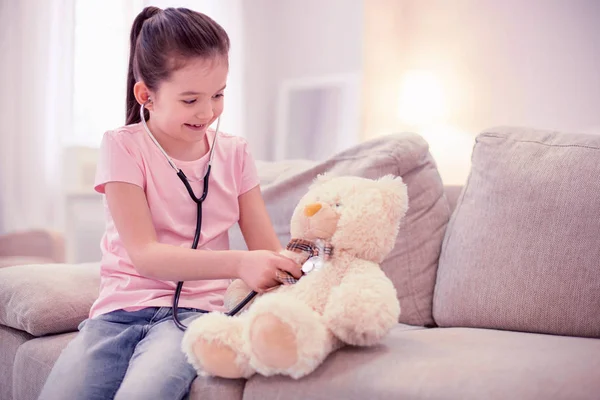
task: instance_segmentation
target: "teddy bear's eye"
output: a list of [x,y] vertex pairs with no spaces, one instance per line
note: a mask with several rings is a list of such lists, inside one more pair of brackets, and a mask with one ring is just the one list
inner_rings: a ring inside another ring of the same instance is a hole
[[341,207],[341,203],[340,202],[336,202],[335,204],[335,208],[340,208]]

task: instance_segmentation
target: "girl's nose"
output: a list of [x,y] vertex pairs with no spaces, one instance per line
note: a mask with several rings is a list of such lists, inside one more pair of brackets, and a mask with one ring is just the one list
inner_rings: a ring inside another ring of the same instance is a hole
[[202,102],[202,104],[199,108],[196,113],[196,118],[197,118],[204,121],[212,119],[214,112],[212,103],[209,101],[207,102]]

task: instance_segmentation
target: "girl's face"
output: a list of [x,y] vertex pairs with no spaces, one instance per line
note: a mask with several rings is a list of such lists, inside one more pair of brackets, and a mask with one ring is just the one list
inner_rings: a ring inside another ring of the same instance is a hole
[[223,97],[228,73],[227,60],[221,56],[209,59],[203,59],[199,58],[188,61],[184,67],[179,69],[172,74],[169,80],[163,81],[155,92],[151,91],[149,93],[152,103],[147,106],[150,112],[150,118],[148,123],[154,133],[187,143],[203,141],[207,129],[222,113],[224,105]]

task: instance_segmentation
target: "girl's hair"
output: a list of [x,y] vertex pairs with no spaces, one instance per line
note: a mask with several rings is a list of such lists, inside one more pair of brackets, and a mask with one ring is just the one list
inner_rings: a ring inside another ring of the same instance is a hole
[[[159,8],[150,6],[143,9],[133,22],[130,37],[130,53],[127,84],[126,111],[126,125],[141,122],[140,115],[140,106],[135,97],[133,91],[134,86],[137,81],[143,81],[149,89],[155,91],[163,80],[168,79],[173,72],[184,66],[187,59],[195,57],[209,58],[220,56],[227,58],[230,44],[228,35],[222,27],[206,15],[184,8],[167,8],[163,10]],[[145,109],[145,119],[148,119],[148,111]]]

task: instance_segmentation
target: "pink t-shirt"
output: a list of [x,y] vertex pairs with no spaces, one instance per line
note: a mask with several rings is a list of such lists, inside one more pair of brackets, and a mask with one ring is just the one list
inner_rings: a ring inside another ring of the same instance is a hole
[[[127,182],[141,187],[145,192],[158,241],[175,246],[191,247],[195,231],[197,207],[174,170],[139,123],[105,133],[101,144],[95,190],[104,194],[104,184],[113,181]],[[239,137],[219,133],[214,154],[207,197],[203,204],[203,220],[198,249],[213,250],[227,250],[229,246],[228,230],[239,221],[239,211],[238,196],[260,184],[255,165],[245,140]],[[101,243],[102,253],[100,294],[90,309],[90,318],[118,309],[132,311],[147,307],[171,306],[177,282],[155,280],[140,275],[133,265],[117,231],[105,199],[104,206],[106,230]],[[179,303],[179,307],[187,307],[223,311],[223,297],[230,280],[188,281],[184,283]],[[175,165],[183,170],[198,197],[202,192],[202,180],[209,157],[207,153],[202,159],[187,162],[174,159]],[[207,137],[212,147],[215,131],[208,131]],[[220,268],[216,265],[202,268]],[[178,268],[174,264],[168,268]]]

